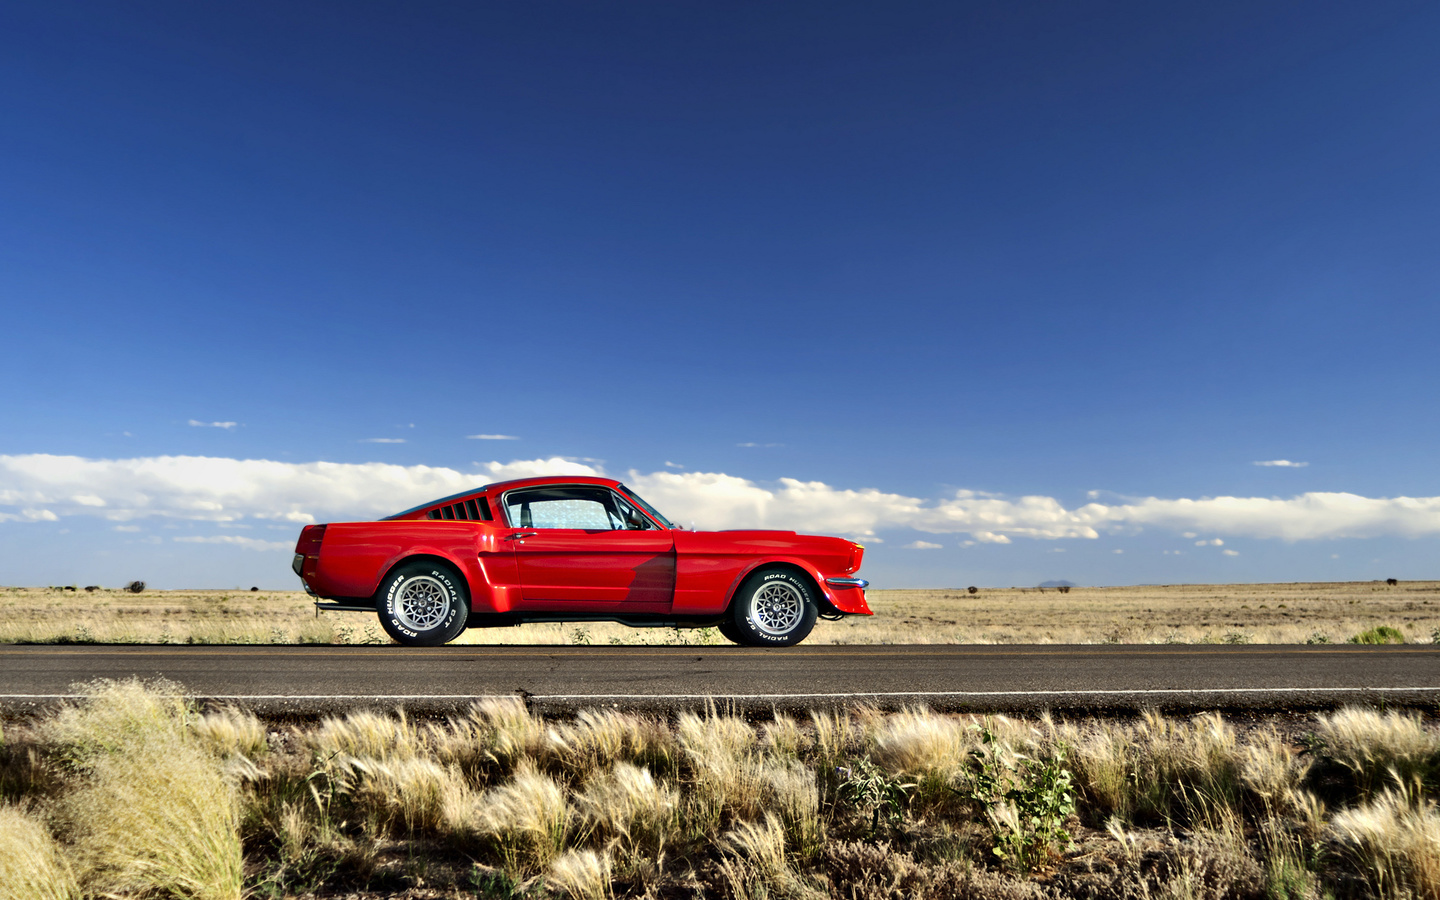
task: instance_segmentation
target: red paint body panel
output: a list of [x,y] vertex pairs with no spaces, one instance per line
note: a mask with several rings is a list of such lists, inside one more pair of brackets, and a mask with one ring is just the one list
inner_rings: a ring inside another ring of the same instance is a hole
[[675,541],[670,530],[622,531],[593,531],[574,529],[535,529],[534,536],[511,541],[518,566],[523,598],[526,604],[544,601],[588,601],[608,605],[647,604],[669,609],[676,581]]
[[[668,528],[656,520],[637,530],[584,530],[577,528],[522,528],[507,524],[500,500],[504,493],[528,487],[569,486],[615,490],[619,482],[605,478],[559,476],[506,482],[440,500],[376,522],[338,523],[304,528],[296,549],[301,576],[308,590],[319,597],[350,600],[372,597],[389,570],[408,557],[426,556],[447,560],[468,583],[473,613],[617,614],[698,620],[722,616],[743,579],[761,566],[784,564],[800,569],[815,583],[833,613],[871,615],[862,588],[827,585],[826,577],[852,576],[860,566],[864,549],[850,540],[780,531],[694,532]],[[482,497],[494,515],[492,520],[431,519],[432,509],[465,516]]]

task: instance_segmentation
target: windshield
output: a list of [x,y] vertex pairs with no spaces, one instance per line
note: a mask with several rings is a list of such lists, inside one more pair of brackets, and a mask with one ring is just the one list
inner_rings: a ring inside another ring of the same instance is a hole
[[621,484],[617,487],[624,495],[633,501],[652,517],[653,519],[667,529],[674,529],[676,526],[667,519],[649,504],[637,495],[625,485]]

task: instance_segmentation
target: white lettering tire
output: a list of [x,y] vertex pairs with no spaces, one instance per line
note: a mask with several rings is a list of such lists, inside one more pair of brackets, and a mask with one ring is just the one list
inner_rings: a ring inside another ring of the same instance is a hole
[[380,585],[375,598],[380,621],[385,631],[399,643],[412,646],[439,646],[452,640],[464,630],[469,612],[468,592],[464,584],[448,566],[425,561],[397,565]]
[[764,647],[788,647],[802,642],[813,629],[819,611],[814,589],[807,579],[789,568],[767,568],[756,571],[743,582],[731,606],[732,627],[742,644]]

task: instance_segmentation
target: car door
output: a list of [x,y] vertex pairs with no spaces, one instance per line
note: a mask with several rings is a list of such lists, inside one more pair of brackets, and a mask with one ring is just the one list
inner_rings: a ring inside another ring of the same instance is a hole
[[561,485],[522,489],[506,493],[501,500],[510,528],[507,538],[515,554],[524,608],[537,610],[664,612],[671,608],[675,578],[674,541],[669,529],[662,529],[616,493],[600,485]]

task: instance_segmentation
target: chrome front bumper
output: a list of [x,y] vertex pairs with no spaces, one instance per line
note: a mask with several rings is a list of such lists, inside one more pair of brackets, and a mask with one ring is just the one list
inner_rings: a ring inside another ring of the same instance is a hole
[[844,588],[855,587],[862,589],[868,587],[869,583],[866,579],[850,577],[826,577],[825,582],[828,586]]

